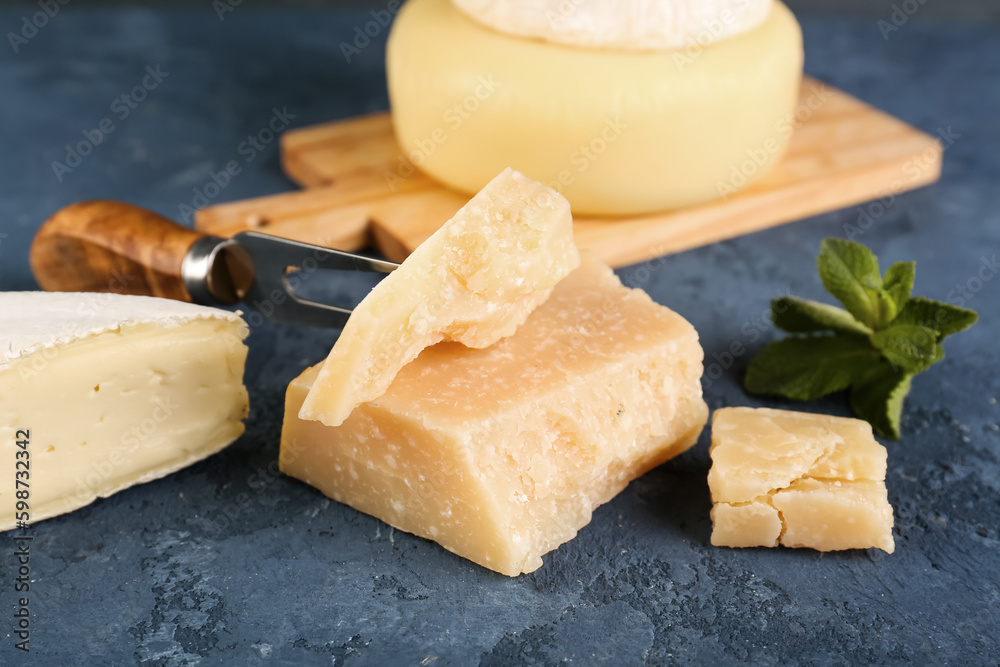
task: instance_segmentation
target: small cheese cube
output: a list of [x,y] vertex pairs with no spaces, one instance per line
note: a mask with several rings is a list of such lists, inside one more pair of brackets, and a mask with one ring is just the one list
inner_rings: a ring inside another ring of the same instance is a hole
[[725,503],[718,503],[713,506],[711,513],[713,527],[712,543],[717,546],[743,547],[766,546],[772,547],[778,546],[782,528],[782,521],[774,507],[764,502],[752,502],[745,504],[737,505]]
[[574,242],[569,204],[560,194],[507,168],[418,248],[395,271],[378,284],[356,308],[329,355],[305,401],[300,417],[333,426],[341,424],[354,408],[383,394],[400,368],[417,357],[424,348],[442,341],[456,341],[470,347],[483,348],[514,332],[532,310],[547,298],[555,284],[579,265],[579,253]]
[[633,479],[693,445],[707,420],[707,408],[701,396],[702,352],[695,329],[679,315],[653,302],[644,292],[623,287],[611,270],[588,257],[513,334],[483,350],[445,342],[430,348],[400,370],[384,395],[360,406],[338,428],[299,418],[299,409],[318,373],[315,367],[292,382],[288,389],[280,459],[282,471],[315,486],[329,496],[379,518],[399,529],[432,539],[451,551],[509,577],[541,567],[541,556],[572,538],[590,521],[593,509],[611,499]]
[[734,547],[769,546],[808,547],[823,551],[875,547],[890,553],[894,551],[892,509],[888,502],[885,480],[887,452],[875,441],[870,424],[861,420],[769,409],[725,408],[714,412],[711,453],[713,463],[708,479],[712,497],[713,545]]

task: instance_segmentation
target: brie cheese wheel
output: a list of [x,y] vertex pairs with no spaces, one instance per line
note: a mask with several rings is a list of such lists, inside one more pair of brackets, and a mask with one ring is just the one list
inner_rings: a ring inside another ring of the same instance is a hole
[[343,423],[355,407],[383,395],[400,369],[418,356],[423,349],[442,341],[454,341],[473,348],[484,348],[511,334],[551,292],[554,286],[580,264],[580,255],[574,243],[569,203],[561,195],[507,168],[495,178],[368,294],[353,312],[310,389],[299,416],[335,427]]
[[448,0],[408,0],[396,18],[387,45],[387,74],[394,130],[401,152],[409,162],[443,184],[473,194],[504,168],[511,167],[565,195],[575,215],[633,215],[697,204],[729,195],[762,177],[781,159],[793,131],[803,60],[801,33],[793,14],[781,3],[774,3],[764,23],[750,32],[709,46],[675,51],[633,51],[580,48],[507,35],[485,27],[458,11]]
[[505,33],[575,46],[637,50],[650,49],[672,49],[695,44],[705,46],[754,29],[765,21],[773,0],[451,0],[457,8],[481,24]]
[[8,530],[26,518],[31,523],[71,511],[136,484],[156,479],[217,452],[242,434],[249,401],[242,380],[247,348],[243,342],[248,328],[236,313],[164,299],[101,293],[0,292],[0,455],[6,463],[0,467],[0,530]]

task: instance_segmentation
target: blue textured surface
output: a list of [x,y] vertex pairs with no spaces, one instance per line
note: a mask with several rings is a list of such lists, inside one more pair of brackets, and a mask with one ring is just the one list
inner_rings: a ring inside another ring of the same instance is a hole
[[[947,152],[941,183],[897,198],[861,237],[884,261],[918,260],[917,293],[940,299],[958,295],[983,316],[976,328],[947,342],[948,358],[916,380],[905,410],[902,441],[889,444],[888,493],[896,511],[896,552],[817,553],[799,550],[730,550],[709,547],[707,431],[693,451],[643,477],[598,512],[578,537],[548,556],[539,571],[513,580],[497,575],[335,502],[275,471],[283,393],[288,381],[330,349],[331,333],[264,326],[253,331],[247,381],[253,399],[247,434],[225,452],[172,476],[34,527],[31,655],[13,651],[13,541],[0,535],[0,663],[69,664],[551,664],[853,664],[996,664],[1000,656],[1000,418],[997,345],[1000,277],[982,267],[1000,251],[1000,33],[992,28],[910,22],[884,42],[874,22],[805,21],[808,71],[930,132],[944,127],[959,135]],[[35,288],[25,257],[33,230],[55,209],[82,198],[105,197],[131,201],[174,217],[228,160],[244,166],[216,202],[292,189],[279,170],[275,143],[248,162],[238,146],[267,124],[275,107],[295,114],[295,126],[386,108],[381,35],[349,65],[338,49],[365,14],[234,11],[221,23],[207,1],[203,10],[94,12],[65,9],[15,54],[0,47],[0,290]],[[710,407],[765,404],[742,393],[739,381],[749,359],[775,332],[759,319],[772,295],[786,292],[823,299],[813,264],[820,240],[857,223],[860,209],[850,209],[620,271],[623,279],[689,318],[700,332],[710,364],[737,340],[749,350],[704,383]],[[50,165],[107,116],[116,129],[61,182]],[[170,74],[123,120],[110,105],[157,65]],[[809,405],[811,410],[848,414],[841,397]],[[20,26],[20,12],[0,11],[3,32]]]

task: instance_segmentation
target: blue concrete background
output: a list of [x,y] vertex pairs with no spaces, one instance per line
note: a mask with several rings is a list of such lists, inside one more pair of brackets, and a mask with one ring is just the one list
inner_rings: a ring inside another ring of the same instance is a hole
[[[986,22],[1000,22],[1000,8],[994,0],[949,0],[945,2],[929,2],[925,0],[786,0],[785,4],[797,12],[807,12],[812,15],[833,16],[849,18],[866,18],[874,20],[890,17],[896,9],[917,16],[919,20],[953,19]],[[377,10],[386,7],[389,0],[222,0],[229,5],[255,9],[276,7],[308,9],[325,8]],[[204,7],[213,3],[205,0],[86,0],[88,7],[120,6],[165,7]],[[22,11],[29,8],[36,12],[38,0],[0,0],[0,7],[18,7]]]
[[[1000,230],[1000,36],[995,27],[912,22],[885,40],[873,21],[806,19],[807,71],[926,130],[954,134],[940,184],[895,198],[861,237],[884,261],[918,260],[916,293],[941,299],[958,294],[982,315],[976,328],[947,341],[947,359],[916,380],[903,417],[903,440],[889,443],[889,497],[896,511],[896,553],[718,549],[709,545],[707,432],[692,451],[643,477],[599,511],[577,538],[547,556],[540,571],[514,579],[499,576],[337,503],[275,471],[284,389],[289,379],[326,355],[333,333],[265,325],[253,331],[246,381],[253,399],[247,434],[227,450],[192,468],[34,527],[31,655],[13,651],[13,540],[0,537],[0,664],[300,665],[709,664],[996,664],[1000,658],[1000,383],[997,379],[1000,283],[995,266]],[[381,36],[348,65],[337,46],[368,18],[364,12],[236,10],[220,21],[207,1],[201,9],[81,11],[69,6],[18,50],[0,45],[0,290],[35,289],[25,256],[32,234],[49,213],[78,199],[104,197],[131,201],[176,218],[227,160],[239,160],[244,168],[215,201],[231,200],[292,189],[279,170],[277,145],[265,146],[249,163],[239,144],[284,109],[298,126],[387,108]],[[857,224],[862,210],[853,208],[620,271],[622,278],[690,319],[700,332],[709,361],[724,367],[720,379],[704,381],[710,406],[779,404],[745,396],[739,382],[750,357],[775,335],[769,324],[756,321],[779,292],[825,299],[813,267],[819,241]],[[51,166],[106,117],[115,127],[61,182]],[[157,67],[167,74],[125,118],[113,102]],[[803,407],[847,415],[842,396]],[[20,26],[22,10],[0,10],[3,32]],[[357,298],[363,288],[328,286],[329,296]],[[750,351],[730,362],[722,355],[736,340]]]

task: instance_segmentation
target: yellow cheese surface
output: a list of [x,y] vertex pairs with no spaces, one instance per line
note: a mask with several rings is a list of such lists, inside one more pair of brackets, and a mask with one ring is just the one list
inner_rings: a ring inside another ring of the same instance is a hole
[[470,347],[483,348],[512,333],[536,306],[548,297],[554,285],[579,265],[579,253],[574,244],[569,205],[561,195],[506,168],[368,294],[352,314],[319,373],[300,414],[333,427],[342,423],[356,406],[382,395],[400,368],[417,357],[422,349],[442,341],[456,341]]
[[[30,517],[33,522],[71,511],[133,485],[156,479],[216,453],[243,433],[248,402],[242,379],[247,350],[242,341],[247,329],[238,319],[207,319],[127,325],[63,344],[44,347],[18,358],[0,370],[0,452],[8,463],[0,472],[0,531],[15,527],[16,491],[30,489]],[[29,485],[16,487],[15,460],[29,460],[28,475],[17,477]],[[27,458],[19,457],[15,433],[27,431]]]
[[659,51],[631,51],[573,47],[504,34],[479,24],[455,9],[448,0],[410,0],[399,12],[387,46],[387,73],[394,128],[402,151],[411,162],[431,176],[456,189],[474,193],[508,165],[562,192],[577,214],[630,214],[677,207],[713,199],[763,175],[778,161],[790,137],[803,59],[800,28],[786,6],[775,2],[766,21],[754,30],[709,46]]
[[895,548],[892,535],[893,517],[885,485],[887,450],[875,441],[870,424],[861,420],[769,409],[727,408],[714,412],[709,480],[712,497],[713,545],[734,547],[771,546],[809,547],[823,551],[876,547],[891,553]]
[[436,344],[400,370],[384,395],[360,406],[337,428],[298,418],[299,409],[317,375],[316,369],[309,370],[289,385],[281,447],[281,470],[314,486],[331,497],[377,517],[398,528],[433,540],[451,551],[510,577],[540,567],[542,555],[570,539],[590,521],[593,509],[612,498],[633,479],[693,445],[708,418],[701,392],[702,352],[695,330],[680,316],[653,302],[643,291],[624,288],[611,270],[588,257],[515,332],[486,349],[471,349],[455,343]]

